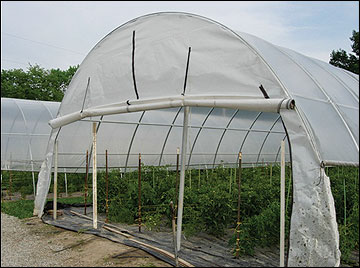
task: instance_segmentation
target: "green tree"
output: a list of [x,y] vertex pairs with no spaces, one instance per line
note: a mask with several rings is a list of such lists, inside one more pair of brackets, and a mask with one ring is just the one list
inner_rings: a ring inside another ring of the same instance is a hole
[[356,54],[355,55],[351,53],[348,54],[345,50],[341,49],[340,49],[336,51],[333,50],[331,54],[330,55],[330,59],[329,63],[335,66],[345,69],[354,73],[359,74],[359,32],[353,30],[352,37],[348,38],[353,42],[352,47],[352,52]]
[[1,97],[51,101],[61,101],[68,86],[73,76],[77,70],[79,66],[71,66],[66,70],[55,69],[47,70],[37,65],[30,65],[25,72],[22,68],[21,69],[1,70]]

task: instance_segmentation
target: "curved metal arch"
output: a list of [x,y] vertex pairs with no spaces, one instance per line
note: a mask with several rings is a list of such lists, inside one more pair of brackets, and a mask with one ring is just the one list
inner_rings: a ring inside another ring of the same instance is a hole
[[144,110],[140,117],[139,121],[136,127],[135,128],[131,141],[129,145],[127,156],[125,164],[125,167],[124,172],[128,171],[127,170],[129,157],[130,155],[130,153],[134,139],[140,124],[142,120],[145,113],[145,112]]
[[230,119],[226,126],[226,127],[223,132],[221,136],[215,153],[213,163],[213,169],[215,166],[216,159],[218,152],[219,148],[225,134],[228,129],[228,128],[232,121],[235,117],[239,111],[240,110],[236,110]]
[[[250,125],[249,129],[246,134],[240,147],[239,152],[239,154],[242,150],[243,146],[244,145],[247,138],[252,129],[253,126],[260,116],[261,116],[262,112],[259,112],[258,114],[251,125]],[[240,157],[236,156],[236,165],[238,164],[239,158]]]
[[[54,117],[51,112],[49,108],[43,103],[41,103],[42,105],[45,109],[46,110],[47,110],[50,115],[50,118],[53,119]],[[37,126],[40,121],[40,120],[39,118],[36,122],[36,123],[33,128],[33,130],[36,129]]]
[[[336,80],[347,89],[348,92],[353,96],[355,100],[359,101],[359,97],[355,95],[353,91],[350,88],[350,87],[345,84],[341,78],[334,73],[332,73],[325,68],[319,64],[314,60],[311,59],[315,64],[328,73],[336,79],[334,80]],[[345,71],[345,73],[351,77],[352,77],[352,76],[348,74]]]
[[[5,156],[7,155],[9,140],[10,137],[8,137],[7,140],[7,141],[5,149]],[[12,124],[9,130],[9,132],[10,134],[12,130],[15,123],[15,120],[13,120]],[[16,104],[16,100],[12,99],[13,102],[15,103],[19,110],[20,110],[19,106]],[[17,116],[19,112],[18,112],[16,116]],[[7,135],[9,136],[11,135]],[[5,165],[5,162],[4,163]]]
[[[359,101],[359,97],[356,96],[352,91],[349,86],[346,85],[341,78],[336,75],[336,74],[329,71],[325,68],[316,62],[314,59],[310,58],[309,59],[310,61],[326,72],[342,85],[343,85],[346,90],[353,96],[355,100]],[[347,72],[344,72],[348,75],[350,75],[346,73]],[[351,74],[350,76],[352,77]],[[287,56],[287,53],[286,54]]]
[[351,74],[350,74],[344,70],[341,69],[345,74],[349,76],[357,82],[359,82],[359,81],[358,77],[354,76]]
[[56,118],[56,116],[59,110],[60,106],[60,104],[56,112],[55,116],[54,117],[48,106],[44,103],[42,103],[42,104],[49,113],[51,117],[52,118]]
[[325,90],[313,76],[308,72],[304,66],[297,62],[288,54],[284,51],[277,47],[276,48],[276,49],[286,56],[304,71],[304,72],[315,84],[329,101],[331,105],[340,118],[351,137],[352,140],[356,147],[357,151],[359,151],[359,147],[354,136],[347,123],[344,119],[336,104],[330,97]]
[[172,124],[171,124],[167,134],[165,138],[164,143],[162,147],[162,148],[159,161],[159,165],[160,167],[161,163],[163,155],[164,150],[169,136],[172,129],[177,118],[180,113],[180,112],[182,109],[182,107],[180,107],[177,112],[172,122]]
[[33,158],[31,144],[31,134],[29,132],[29,128],[28,128],[26,119],[24,113],[22,109],[16,101],[15,102],[15,103],[19,110],[23,118],[25,127],[27,134],[29,137],[29,141],[28,146],[30,157],[31,169],[32,167],[32,172],[34,172],[33,162]]
[[191,159],[193,150],[195,146],[197,140],[200,133],[203,128],[203,127],[210,115],[214,109],[214,107],[212,107],[206,116],[200,128],[199,129],[197,134],[195,138],[190,152],[188,161],[187,168],[187,170],[190,164]]
[[269,130],[269,131],[265,137],[263,142],[260,148],[256,163],[257,166],[260,156],[261,152],[266,141],[268,137],[271,132],[271,131],[274,127],[281,117],[280,114],[273,124]]

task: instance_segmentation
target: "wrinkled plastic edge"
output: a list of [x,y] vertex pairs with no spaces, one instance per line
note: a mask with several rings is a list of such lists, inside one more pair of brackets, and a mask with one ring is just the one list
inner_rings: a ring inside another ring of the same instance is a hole
[[42,217],[44,208],[46,201],[47,195],[49,191],[51,180],[51,175],[53,155],[56,137],[59,129],[53,129],[50,134],[49,141],[47,146],[45,158],[41,166],[40,172],[39,172],[38,176],[36,196],[35,195],[33,215],[36,216],[36,215],[40,218]]
[[321,162],[313,148],[310,141],[305,128],[296,111],[290,110],[281,110],[280,114],[288,132],[292,152],[293,194],[293,203],[290,227],[288,262],[289,267],[309,266],[336,267],[340,266],[339,234],[336,219],[335,205],[330,186],[330,179],[326,176],[324,167],[321,167]]

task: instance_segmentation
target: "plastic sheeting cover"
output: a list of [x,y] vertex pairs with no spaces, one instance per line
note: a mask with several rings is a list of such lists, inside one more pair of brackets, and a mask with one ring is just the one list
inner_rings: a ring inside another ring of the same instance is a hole
[[[294,192],[295,201],[291,223],[289,265],[294,266],[304,265],[339,266],[339,245],[334,206],[327,176],[320,176],[320,161],[328,161],[358,164],[358,76],[349,73],[286,49],[272,45],[265,41],[247,34],[234,32],[222,25],[203,17],[181,13],[157,13],[135,19],[121,26],[102,39],[90,52],[73,78],[60,107],[58,118],[74,113],[79,113],[83,109],[93,109],[102,105],[112,105],[140,100],[179,96],[183,93],[187,96],[214,95],[264,98],[258,86],[262,85],[270,98],[294,98],[296,102],[296,111],[280,111],[289,134],[290,141],[292,145]],[[210,112],[197,119],[202,131],[189,131],[190,142],[200,138],[199,143],[188,147],[197,150],[207,150],[199,157],[191,157],[192,161],[212,161],[210,155],[216,152],[216,146],[212,146],[216,140],[224,142],[221,131],[206,131],[206,116],[211,116]],[[39,176],[38,189],[34,213],[41,215],[47,192],[49,188],[53,144],[59,129],[54,129],[49,142],[46,158]],[[128,147],[122,148],[129,156],[133,146],[140,148],[137,144],[142,141],[142,148],[151,149],[153,143],[154,152],[159,152],[158,147],[165,143],[149,138],[151,133],[141,122],[147,112],[140,112]],[[250,153],[253,149],[257,152],[265,150],[257,141],[263,141],[270,136],[265,133],[249,132],[255,125],[256,119],[249,127],[240,148]],[[167,127],[163,128],[158,134],[159,140],[170,138],[166,133]],[[183,86],[188,57],[190,59],[185,93]],[[83,139],[89,140],[89,131],[85,132]],[[207,146],[204,139],[208,139],[211,146]],[[339,140],[346,146],[339,146]],[[59,135],[60,143],[63,128]],[[131,159],[127,157],[126,166]],[[268,132],[271,127],[266,123]],[[255,117],[261,117],[259,112]],[[173,113],[175,119],[176,109]]]

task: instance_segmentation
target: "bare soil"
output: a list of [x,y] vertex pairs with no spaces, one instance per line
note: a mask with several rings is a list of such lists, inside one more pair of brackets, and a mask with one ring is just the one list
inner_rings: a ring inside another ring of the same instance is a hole
[[66,250],[70,256],[60,266],[77,267],[119,267],[170,267],[171,265],[160,260],[140,249],[133,248],[122,244],[113,242],[107,239],[90,234],[70,231],[43,223],[38,217],[32,217],[21,220],[26,227],[31,231],[29,232],[38,235],[41,240],[45,241],[49,244],[56,243],[57,247],[57,250],[53,250],[54,259],[59,252]]

